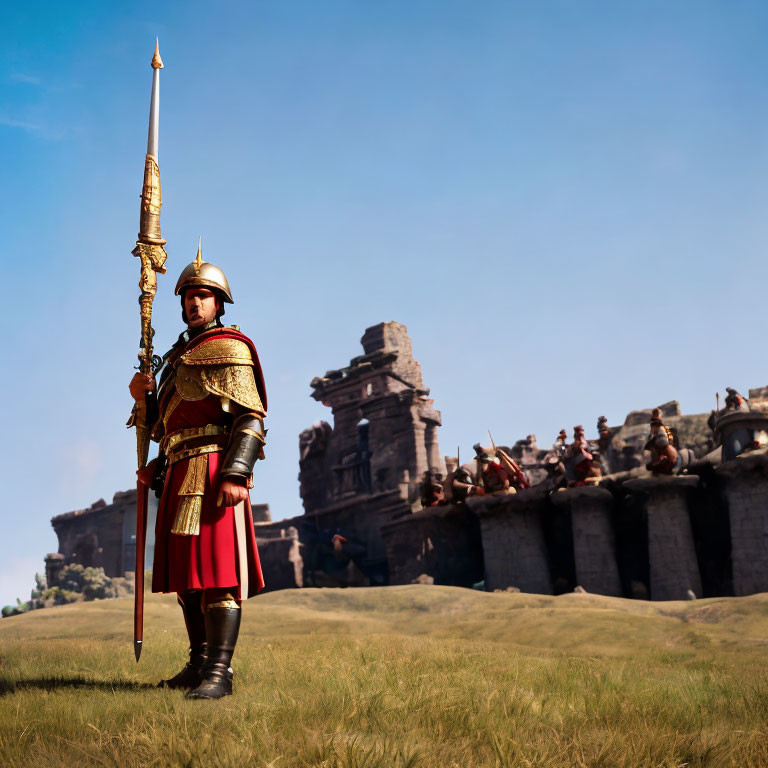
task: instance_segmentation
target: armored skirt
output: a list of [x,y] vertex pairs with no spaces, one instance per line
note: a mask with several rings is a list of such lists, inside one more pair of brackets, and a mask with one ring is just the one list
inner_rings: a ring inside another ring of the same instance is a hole
[[[222,458],[223,440],[218,447],[211,437],[199,439],[197,443],[209,443],[209,452],[186,458],[181,458],[169,464],[157,514],[152,587],[152,592],[177,592],[213,588],[228,588],[235,592],[238,599],[251,597],[264,587],[249,500],[234,507],[218,507],[216,503],[219,490],[219,469]],[[166,426],[169,434],[183,430],[206,429],[212,432],[227,421],[218,397],[210,396],[201,401],[183,401],[176,406]],[[199,532],[193,536],[172,532],[191,477],[195,475],[200,497]]]

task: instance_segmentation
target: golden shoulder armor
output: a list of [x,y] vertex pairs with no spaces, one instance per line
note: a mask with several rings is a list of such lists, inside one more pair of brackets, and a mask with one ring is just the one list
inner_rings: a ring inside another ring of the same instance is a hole
[[205,365],[254,365],[250,350],[247,344],[237,339],[223,338],[214,338],[200,344],[181,356],[181,363],[192,366]]
[[199,345],[189,352],[182,355],[176,370],[176,390],[186,400],[201,400],[209,394],[220,396],[223,410],[228,411],[230,402],[235,402],[248,410],[264,415],[265,410],[259,394],[254,375],[252,356],[248,345],[238,339],[212,339]]
[[221,365],[219,366],[201,366],[196,369],[203,387],[209,392],[220,396],[222,400],[222,407],[225,411],[229,411],[229,400],[237,403],[249,410],[265,416],[265,410],[260,397],[251,365]]

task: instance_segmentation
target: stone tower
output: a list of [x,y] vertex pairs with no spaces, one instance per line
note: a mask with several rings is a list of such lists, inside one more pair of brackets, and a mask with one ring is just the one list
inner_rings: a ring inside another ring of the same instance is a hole
[[323,422],[302,433],[300,468],[301,493],[306,512],[312,512],[324,507],[361,496],[396,493],[403,502],[413,498],[425,471],[429,469],[443,471],[437,433],[441,420],[423,383],[420,365],[413,357],[411,340],[404,325],[389,321],[367,328],[361,340],[364,354],[351,360],[348,367],[331,371],[312,380],[313,397],[332,409],[334,428]]
[[387,523],[411,514],[411,500],[417,498],[421,479],[426,469],[442,469],[437,433],[441,417],[423,384],[419,363],[413,359],[411,341],[404,326],[393,321],[367,328],[362,338],[364,354],[351,360],[348,367],[331,371],[312,380],[313,397],[332,409],[333,427],[322,421],[300,435],[300,488],[305,514],[293,523],[301,532],[307,566],[310,571],[320,568],[332,534],[336,532],[346,538],[345,550],[354,556],[354,562],[372,585],[388,583],[388,560],[380,529]]

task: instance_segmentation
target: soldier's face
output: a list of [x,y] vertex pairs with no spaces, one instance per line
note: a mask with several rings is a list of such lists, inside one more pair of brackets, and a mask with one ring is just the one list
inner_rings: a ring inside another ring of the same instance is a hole
[[214,320],[219,307],[219,303],[217,298],[213,292],[205,288],[191,288],[184,291],[184,306],[187,319],[188,327],[193,328],[201,327]]

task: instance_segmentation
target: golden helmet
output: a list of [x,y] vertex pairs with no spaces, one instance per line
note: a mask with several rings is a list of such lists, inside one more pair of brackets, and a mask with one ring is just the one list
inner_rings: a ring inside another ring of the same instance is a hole
[[217,289],[223,296],[224,302],[234,303],[226,276],[221,269],[212,264],[202,260],[200,240],[195,260],[184,268],[177,282],[175,289],[175,295],[179,295],[184,288],[195,286]]

